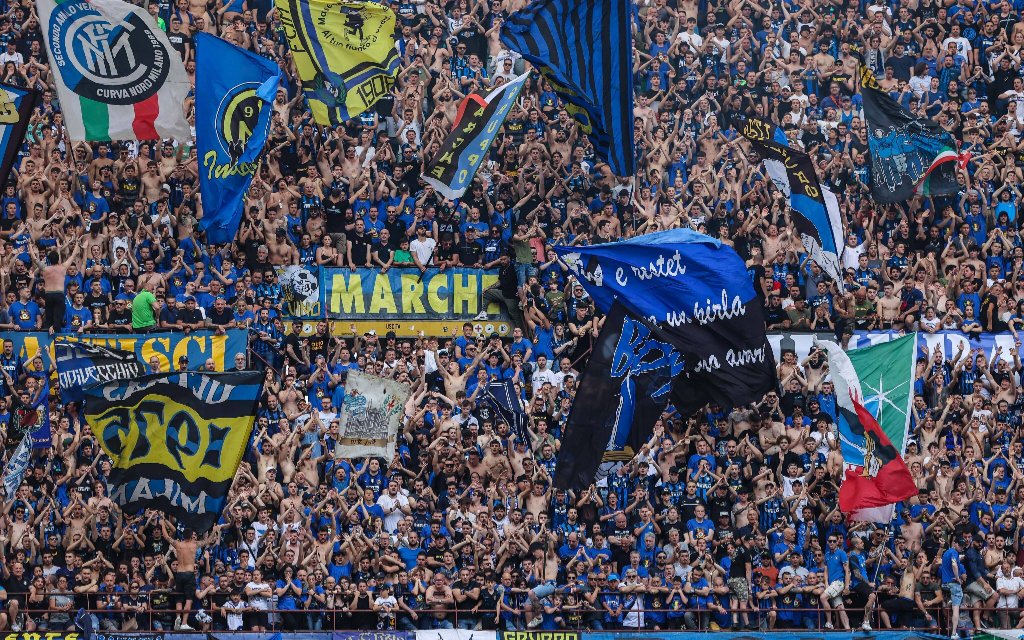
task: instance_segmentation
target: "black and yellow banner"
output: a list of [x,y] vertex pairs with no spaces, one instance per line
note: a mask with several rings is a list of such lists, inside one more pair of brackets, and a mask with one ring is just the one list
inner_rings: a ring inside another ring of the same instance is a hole
[[113,464],[109,481],[111,498],[127,510],[158,508],[174,516],[192,528],[203,530],[215,524],[224,506],[228,492],[248,444],[264,376],[258,372],[222,373],[186,372],[148,376],[133,380],[120,380],[90,387],[85,391],[86,401],[85,419]]

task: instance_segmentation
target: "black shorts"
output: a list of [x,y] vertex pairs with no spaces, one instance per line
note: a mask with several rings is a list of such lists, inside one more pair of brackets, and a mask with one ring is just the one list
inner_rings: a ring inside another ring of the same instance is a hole
[[851,587],[851,592],[858,594],[866,600],[874,591],[870,587],[867,582],[861,582],[856,585]]
[[243,620],[246,626],[251,629],[257,626],[262,627],[268,627],[268,616],[266,612],[262,611],[253,611],[251,612],[247,612],[243,614]]
[[178,598],[183,601],[195,599],[197,584],[194,572],[174,572],[174,590]]

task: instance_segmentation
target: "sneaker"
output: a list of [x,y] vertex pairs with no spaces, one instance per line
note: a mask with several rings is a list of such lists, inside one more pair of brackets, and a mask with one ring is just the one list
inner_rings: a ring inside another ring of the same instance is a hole
[[862,630],[869,632],[872,630],[871,626],[868,620],[866,618],[861,625]]
[[11,626],[11,630],[15,632],[20,632],[22,629],[22,625],[19,624],[15,622]]
[[180,619],[176,618],[174,622],[174,630],[180,630],[182,625]]
[[531,629],[535,628],[541,624],[543,620],[542,616],[538,616],[530,620],[527,625],[528,628]]
[[950,637],[950,640],[960,640],[960,638],[959,634],[955,631],[954,630]]
[[473,320],[480,321],[484,321],[488,319],[488,315],[486,311],[482,311],[476,315],[473,319]]
[[186,623],[181,623],[178,629],[182,631],[192,631],[194,630],[191,626]]
[[830,622],[826,622],[825,624],[825,628],[829,630],[830,630],[834,629],[834,625]]

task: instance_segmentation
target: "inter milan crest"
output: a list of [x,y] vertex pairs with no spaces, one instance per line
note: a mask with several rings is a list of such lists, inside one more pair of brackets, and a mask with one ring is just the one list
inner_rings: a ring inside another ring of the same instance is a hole
[[147,24],[136,14],[127,11],[121,20],[113,20],[102,14],[86,2],[68,2],[57,6],[50,16],[49,27],[46,31],[51,49],[54,53],[53,60],[65,84],[78,95],[98,102],[112,104],[133,104],[152,96],[163,86],[170,69],[170,54]]

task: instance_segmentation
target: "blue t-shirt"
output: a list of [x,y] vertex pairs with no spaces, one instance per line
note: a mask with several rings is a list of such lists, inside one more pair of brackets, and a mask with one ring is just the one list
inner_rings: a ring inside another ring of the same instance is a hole
[[845,580],[845,570],[844,565],[848,563],[849,559],[847,553],[841,549],[837,549],[833,551],[830,550],[826,551],[824,557],[826,565],[826,579],[828,583],[838,580]]
[[951,547],[943,553],[940,569],[941,584],[953,583],[958,582],[957,577],[965,573],[965,568],[960,558],[960,553]]

